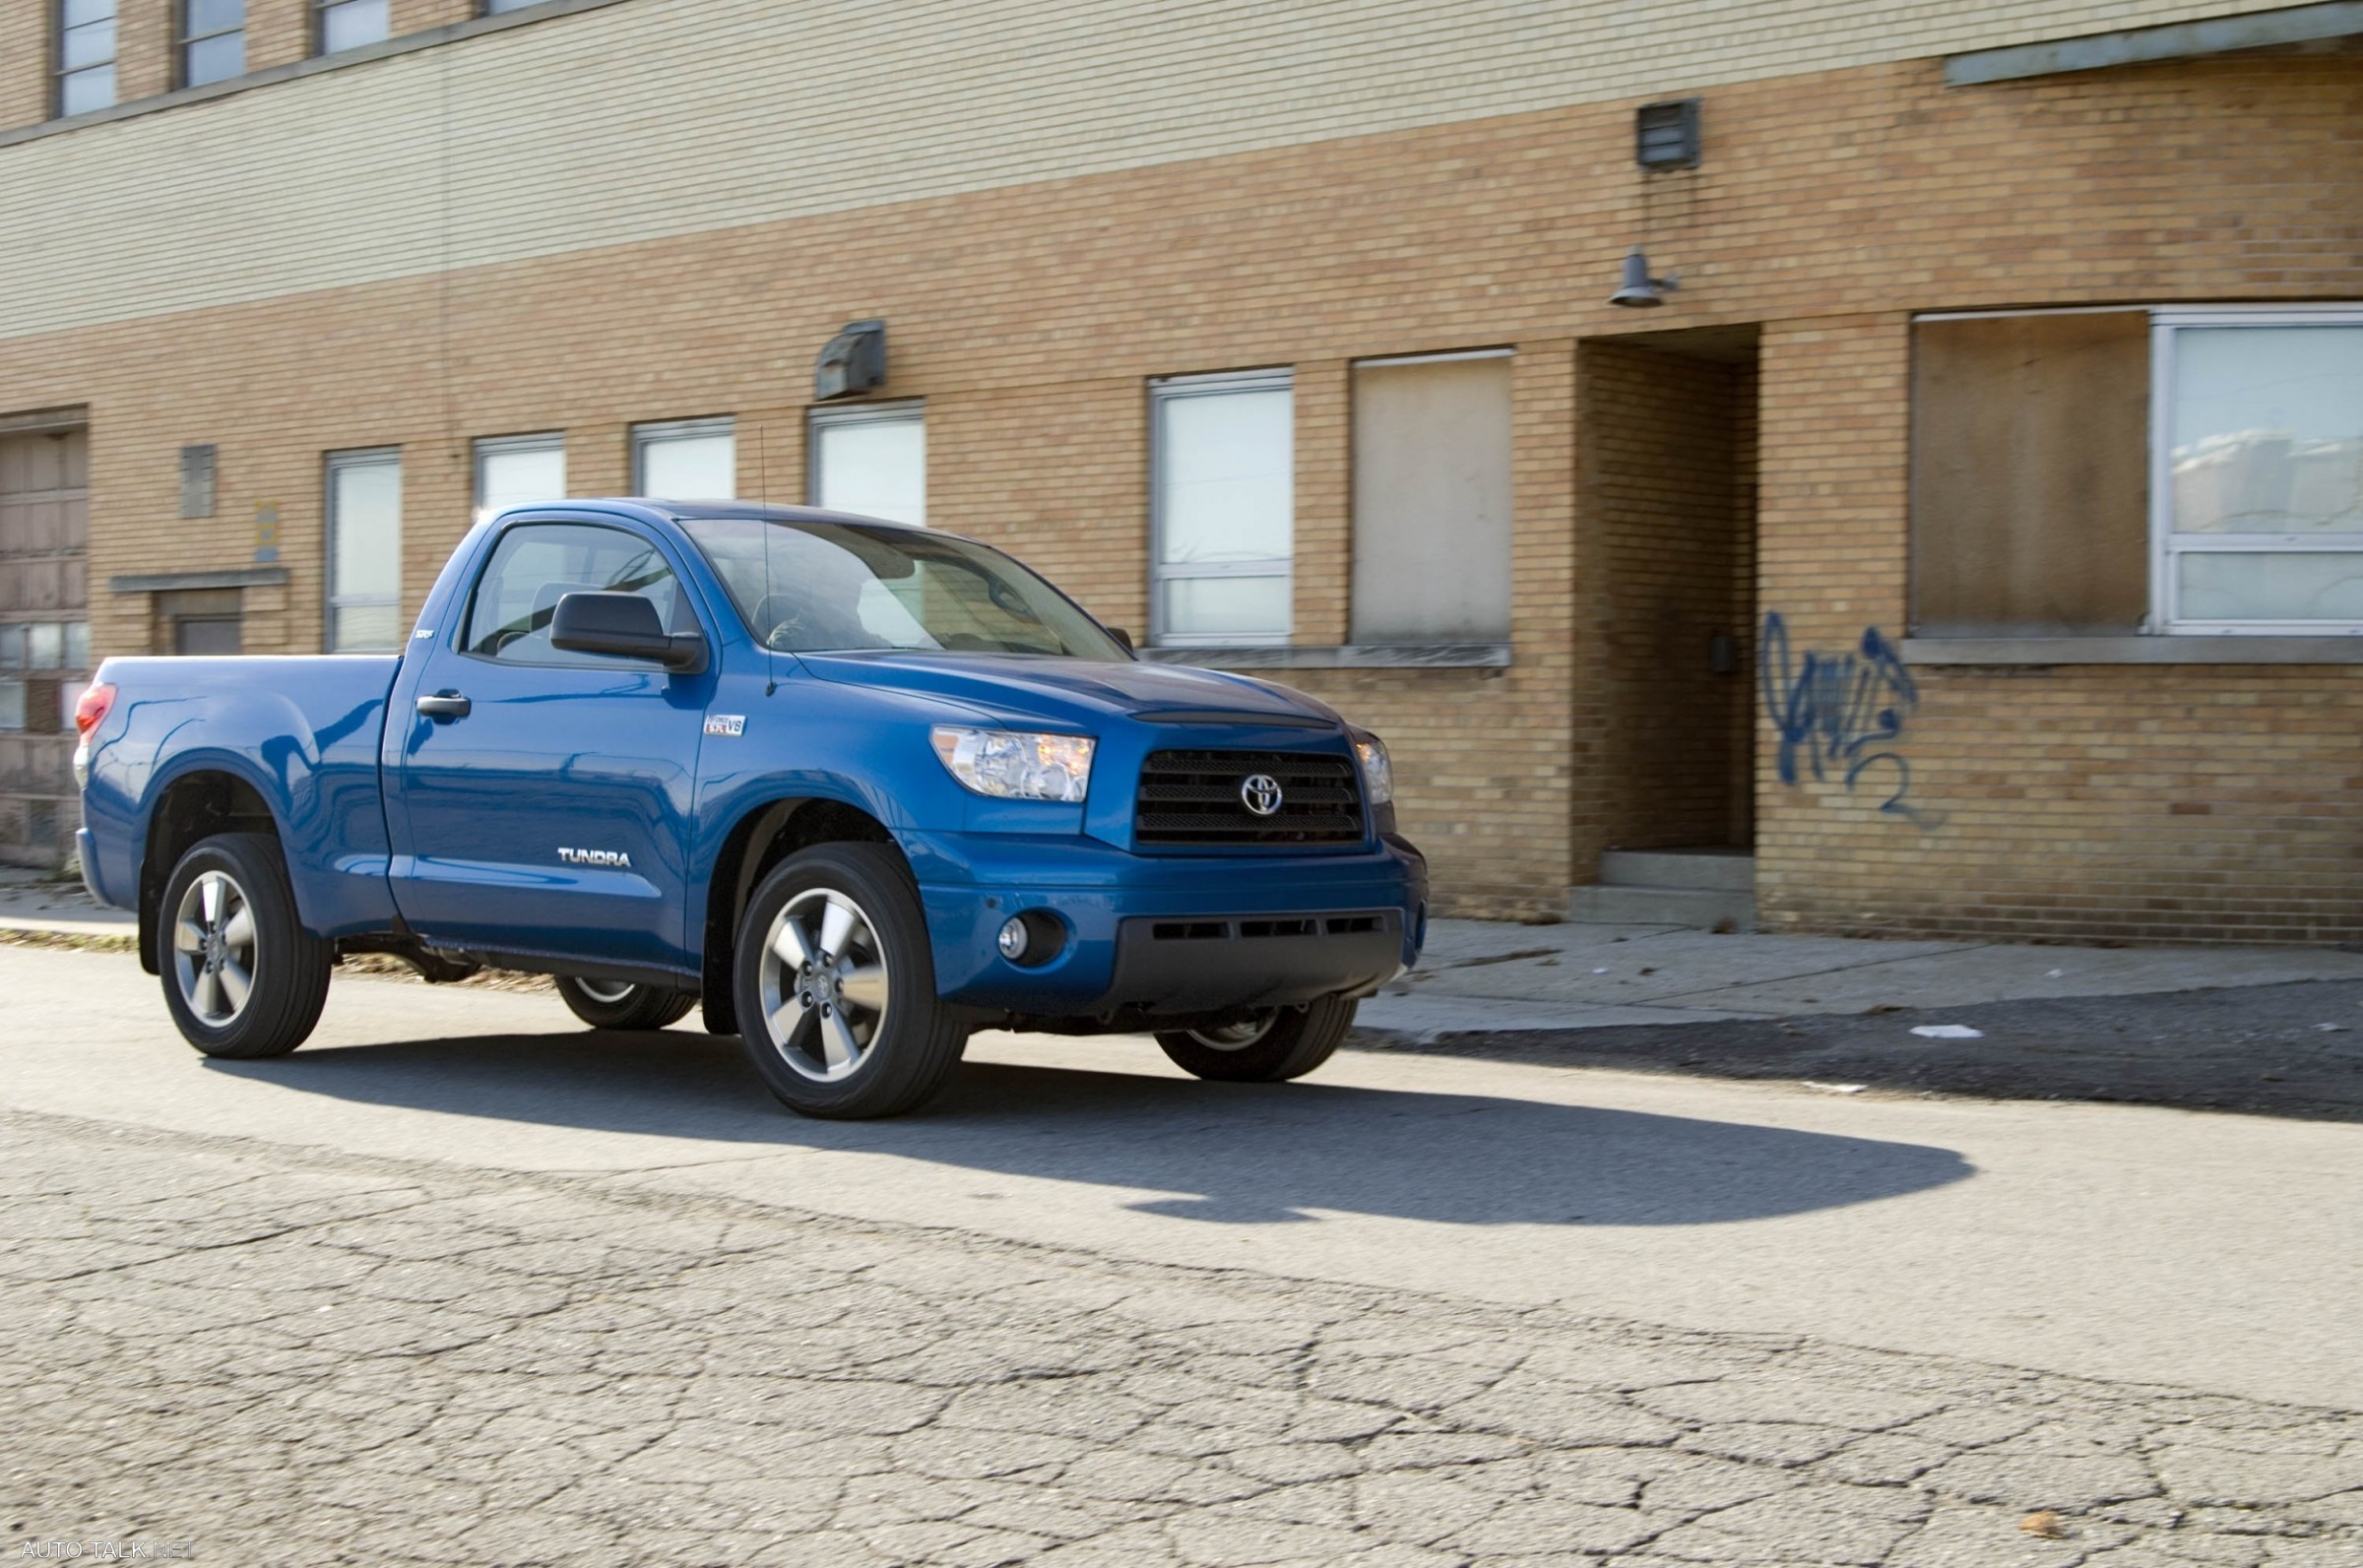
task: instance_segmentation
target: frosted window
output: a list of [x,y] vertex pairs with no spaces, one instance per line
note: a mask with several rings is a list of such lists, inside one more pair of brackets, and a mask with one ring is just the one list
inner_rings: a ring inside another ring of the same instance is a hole
[[331,53],[379,41],[389,36],[390,27],[388,0],[338,0],[320,7],[319,32],[321,53]]
[[194,87],[236,77],[245,71],[244,0],[183,0],[182,85]]
[[2177,556],[2180,579],[2179,613],[2187,620],[2251,622],[2277,621],[2363,623],[2363,552],[2267,552],[2185,551]]
[[734,498],[736,493],[734,434],[729,419],[689,421],[676,424],[637,426],[633,432],[635,494],[678,500]]
[[1154,495],[1157,639],[1170,642],[1285,642],[1289,635],[1293,546],[1293,387],[1286,371],[1247,376],[1196,378],[1161,383],[1153,389]]
[[115,0],[60,0],[57,11],[56,57],[58,76],[58,114],[70,115],[112,106],[115,100],[116,14]]
[[476,447],[478,477],[478,516],[480,521],[512,506],[557,500],[566,497],[566,460],[562,436],[551,435],[479,440]]
[[916,525],[926,523],[925,415],[916,409],[892,414],[815,409],[811,419],[812,494],[815,506]]
[[402,479],[399,452],[334,453],[329,457],[327,504],[330,565],[329,646],[332,652],[394,651],[402,644],[399,623]]

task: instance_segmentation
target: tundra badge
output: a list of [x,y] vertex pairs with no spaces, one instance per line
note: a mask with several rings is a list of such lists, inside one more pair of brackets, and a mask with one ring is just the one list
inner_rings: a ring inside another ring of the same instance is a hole
[[610,867],[628,869],[631,863],[627,852],[614,850],[579,848],[560,847],[557,851],[562,862],[566,864]]

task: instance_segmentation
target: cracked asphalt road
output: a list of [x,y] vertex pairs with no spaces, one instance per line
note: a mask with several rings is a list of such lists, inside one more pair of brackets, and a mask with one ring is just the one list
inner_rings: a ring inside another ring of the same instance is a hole
[[[239,1563],[1112,1564],[1878,1565],[1882,1568],[2356,1564],[2363,1561],[2363,1418],[2333,1411],[1764,1335],[1699,1332],[1223,1270],[1159,1265],[936,1227],[857,1221],[593,1177],[479,1169],[19,1113],[0,1116],[7,1551],[32,1538],[192,1538],[201,1560]],[[2020,1528],[2032,1510],[2057,1513],[2057,1539]]]

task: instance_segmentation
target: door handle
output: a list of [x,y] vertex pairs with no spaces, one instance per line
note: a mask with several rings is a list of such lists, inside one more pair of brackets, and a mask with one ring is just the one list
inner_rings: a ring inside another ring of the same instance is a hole
[[468,716],[472,710],[471,700],[459,693],[449,690],[435,694],[418,696],[415,702],[417,714],[436,720],[458,719]]

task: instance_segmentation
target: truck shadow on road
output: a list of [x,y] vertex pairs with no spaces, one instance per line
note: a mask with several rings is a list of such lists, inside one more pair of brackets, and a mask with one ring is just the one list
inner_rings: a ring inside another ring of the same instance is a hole
[[[1975,1167],[1948,1149],[1781,1128],[1477,1095],[1352,1087],[1311,1080],[1273,1086],[1218,1085],[1125,1072],[970,1061],[927,1112],[887,1122],[811,1122],[778,1109],[743,1061],[736,1041],[671,1030],[651,1035],[495,1035],[308,1049],[273,1062],[208,1062],[214,1071],[340,1099],[513,1123],[805,1150],[870,1151],[958,1167],[1155,1194],[1130,1205],[1139,1211],[1235,1224],[1304,1222],[1325,1211],[1468,1224],[1690,1225],[1747,1221],[1849,1206],[1939,1187],[1973,1175]],[[464,1163],[499,1163],[499,1138],[479,1144],[463,1131],[436,1152]],[[585,1165],[652,1163],[647,1149],[585,1151]],[[1119,1067],[1153,1046],[1110,1041],[1110,1064]],[[683,1151],[678,1160],[731,1159],[727,1151]]]

